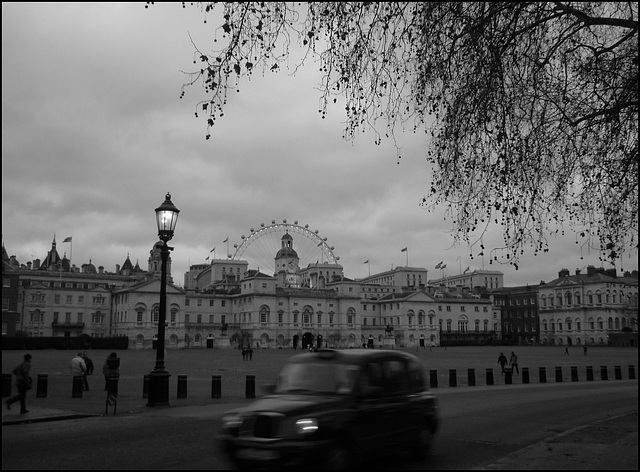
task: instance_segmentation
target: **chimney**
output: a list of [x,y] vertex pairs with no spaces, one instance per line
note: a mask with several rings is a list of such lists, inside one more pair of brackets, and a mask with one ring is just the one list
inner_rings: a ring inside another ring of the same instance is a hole
[[32,262],[28,261],[30,262],[27,262],[26,267],[27,265],[27,270],[31,270],[32,266]]
[[605,274],[614,278],[617,278],[617,272],[615,268],[610,268],[612,269],[607,269],[605,272]]
[[33,268],[34,270],[38,270],[40,267],[40,259],[35,259],[33,262]]
[[116,264],[116,274],[119,274],[120,272],[120,265],[118,264]]
[[580,275],[580,270],[581,269],[577,268],[575,270],[575,275]]
[[103,266],[99,266],[98,268],[99,274],[103,274],[104,272],[104,268]]
[[560,270],[559,273],[558,277],[560,278],[564,277],[568,277],[570,274],[569,270],[565,268],[564,268]]
[[587,275],[589,276],[593,276],[597,271],[595,267],[596,266],[590,265],[588,266],[587,267]]

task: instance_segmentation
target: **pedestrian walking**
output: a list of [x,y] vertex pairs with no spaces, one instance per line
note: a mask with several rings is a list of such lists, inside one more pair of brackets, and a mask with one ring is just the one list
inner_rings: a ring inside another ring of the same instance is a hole
[[502,371],[501,373],[504,374],[505,370],[505,367],[507,363],[507,359],[503,352],[501,352],[497,362],[498,363],[500,364]]
[[587,354],[587,345],[585,345],[587,344],[583,345],[583,355],[586,356]]
[[254,352],[252,348],[250,346],[247,352],[249,359],[250,360],[252,360],[253,352]]
[[11,404],[20,401],[21,409],[20,414],[25,414],[29,412],[26,407],[26,392],[32,388],[32,379],[29,375],[31,367],[31,354],[25,354],[23,362],[15,367],[12,372],[16,377],[16,383],[18,391],[18,394],[6,400],[5,402],[7,409],[11,409]]
[[517,373],[519,374],[518,359],[516,354],[512,351],[511,353],[510,360],[510,365],[513,371],[514,367],[516,372]]
[[104,390],[107,391],[109,386],[109,380],[113,379],[117,380],[120,376],[119,371],[120,364],[120,360],[115,352],[112,352],[107,358],[103,366],[103,374],[105,378],[105,386]]
[[565,347],[564,355],[570,355],[569,352],[568,347],[569,346]]
[[84,353],[83,351],[82,357],[84,361],[86,366],[86,370],[84,374],[84,390],[89,392],[88,376],[93,374],[94,368],[94,364],[87,354],[86,350]]

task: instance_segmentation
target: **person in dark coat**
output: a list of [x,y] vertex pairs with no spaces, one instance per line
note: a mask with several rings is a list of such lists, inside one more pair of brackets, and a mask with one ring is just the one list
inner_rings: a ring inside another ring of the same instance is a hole
[[87,391],[89,390],[88,377],[88,375],[92,375],[94,370],[94,364],[85,351],[82,356],[83,360],[85,361],[86,369],[84,373],[84,390]]
[[6,400],[5,404],[8,410],[12,407],[10,405],[20,400],[21,409],[20,413],[25,414],[29,412],[26,407],[26,394],[27,390],[31,389],[32,384],[32,380],[29,375],[31,367],[31,354],[25,354],[23,362],[14,368],[12,372],[16,377],[16,381],[18,392],[18,394]]
[[105,386],[104,390],[107,392],[109,384],[109,379],[118,379],[120,375],[119,372],[120,360],[115,352],[112,352],[107,358],[103,366],[103,374],[105,378]]
[[501,365],[502,371],[501,373],[504,374],[505,370],[505,367],[507,363],[507,359],[503,352],[501,352],[497,362]]

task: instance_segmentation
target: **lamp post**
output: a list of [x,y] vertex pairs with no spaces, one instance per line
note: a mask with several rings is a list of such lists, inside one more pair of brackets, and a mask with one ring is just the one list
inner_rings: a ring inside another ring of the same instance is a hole
[[155,210],[159,237],[163,244],[161,248],[161,276],[160,301],[158,325],[156,363],[154,368],[149,377],[148,401],[147,406],[169,406],[169,380],[170,374],[166,371],[164,363],[166,312],[167,261],[170,251],[174,249],[168,246],[167,242],[172,239],[177,221],[179,212],[171,201],[171,195],[167,193],[165,201]]

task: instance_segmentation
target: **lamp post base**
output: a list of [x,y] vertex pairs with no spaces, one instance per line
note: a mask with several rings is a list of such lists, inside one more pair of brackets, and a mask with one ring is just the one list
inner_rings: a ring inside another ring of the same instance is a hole
[[169,380],[170,374],[165,371],[152,371],[149,375],[149,380],[148,401],[147,406],[154,407],[166,407],[170,406],[169,401]]

